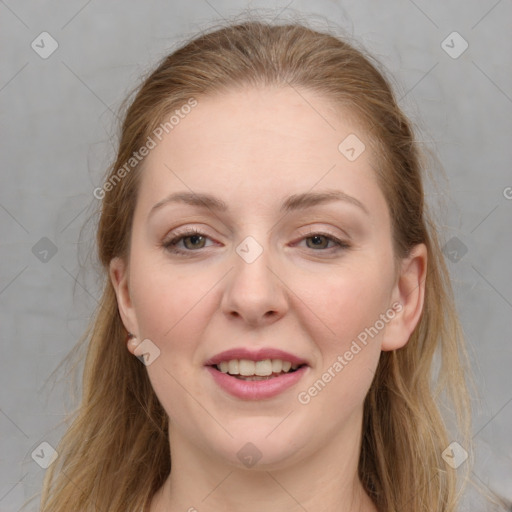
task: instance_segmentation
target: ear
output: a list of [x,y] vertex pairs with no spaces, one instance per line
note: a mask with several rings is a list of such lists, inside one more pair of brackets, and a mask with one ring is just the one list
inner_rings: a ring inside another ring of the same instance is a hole
[[412,333],[419,321],[423,309],[425,289],[425,281],[427,269],[427,249],[425,244],[418,244],[411,250],[409,255],[401,261],[400,268],[392,294],[393,304],[395,315],[386,326],[381,347],[382,351],[389,351],[401,348],[407,344]]
[[126,329],[131,333],[138,337],[138,325],[130,294],[128,274],[128,266],[122,258],[116,257],[111,260],[109,267],[110,278],[116,294],[119,313]]

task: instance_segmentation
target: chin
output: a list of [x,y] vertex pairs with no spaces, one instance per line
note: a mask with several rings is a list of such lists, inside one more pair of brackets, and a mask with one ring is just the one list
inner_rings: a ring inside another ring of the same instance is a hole
[[[303,437],[303,433],[299,437],[287,429],[275,426],[279,423],[274,420],[271,429],[266,428],[267,424],[265,422],[265,428],[235,431],[228,429],[234,438],[228,440],[224,439],[224,445],[221,450],[216,451],[217,456],[223,459],[229,464],[239,469],[255,470],[265,470],[270,471],[284,469],[296,463],[306,455],[303,447],[308,447],[311,452],[315,449],[310,441]],[[207,444],[219,447],[218,441]]]

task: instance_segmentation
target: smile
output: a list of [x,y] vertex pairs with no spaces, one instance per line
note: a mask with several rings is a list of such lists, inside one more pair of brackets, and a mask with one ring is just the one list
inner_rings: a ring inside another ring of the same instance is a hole
[[[226,361],[216,365],[206,366],[216,386],[230,395],[243,400],[261,400],[273,398],[295,385],[302,378],[309,368],[306,364],[302,365],[293,365],[288,361],[275,360],[251,361],[241,359]],[[258,372],[264,374],[259,376]],[[233,374],[230,372],[233,367]],[[273,371],[275,369],[280,371]]]
[[222,372],[246,381],[265,380],[276,377],[282,374],[291,373],[295,371],[301,365],[280,359],[267,359],[258,361],[254,361],[246,359],[230,359],[232,360],[219,362],[215,367]]

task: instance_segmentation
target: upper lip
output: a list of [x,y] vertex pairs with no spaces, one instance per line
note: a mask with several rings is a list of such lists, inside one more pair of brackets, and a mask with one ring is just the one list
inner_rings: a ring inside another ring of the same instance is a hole
[[293,364],[299,365],[308,364],[306,360],[282,350],[271,348],[263,348],[256,350],[250,350],[246,348],[235,348],[216,354],[205,362],[205,366],[214,366],[224,361],[228,361],[236,359],[244,359],[254,361],[259,361],[269,359],[279,359],[285,361],[289,361]]

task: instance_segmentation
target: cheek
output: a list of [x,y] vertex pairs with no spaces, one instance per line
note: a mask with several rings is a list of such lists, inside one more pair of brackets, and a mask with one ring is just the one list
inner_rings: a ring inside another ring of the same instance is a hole
[[188,271],[180,272],[180,268],[148,261],[141,257],[131,269],[131,278],[132,300],[141,334],[156,341],[168,345],[185,324],[190,329],[190,318],[194,317],[196,321],[205,316],[196,314],[204,307],[205,300],[212,285],[204,275],[196,272],[192,274]]
[[[202,390],[190,385],[195,376],[194,371],[195,358],[211,313],[207,308],[211,308],[211,295],[213,283],[203,274],[186,272],[180,273],[179,269],[164,265],[160,266],[152,262],[133,258],[138,263],[131,268],[131,281],[133,302],[141,337],[150,339],[160,350],[159,356],[147,369],[152,386],[164,408],[175,420],[182,417],[182,411],[196,410],[197,404],[194,399],[200,399]],[[183,385],[193,394],[184,393]],[[200,415],[200,410],[195,412]]]
[[318,277],[305,279],[299,296],[308,297],[305,302],[323,326],[324,338],[326,333],[331,345],[343,346],[357,336],[360,332],[374,324],[381,314],[385,312],[389,305],[390,285],[378,265],[365,264],[358,268],[352,267],[339,272],[330,272],[329,276],[324,279]]
[[[329,420],[329,424],[336,425],[340,416],[347,417],[354,411],[359,409],[370,386],[381,354],[380,341],[385,329],[385,324],[379,318],[388,311],[392,287],[392,273],[389,269],[389,260],[384,253],[379,257],[361,258],[355,263],[337,272],[330,272],[330,279],[315,279],[316,287],[312,287],[313,281],[309,279],[307,285],[310,290],[307,306],[322,320],[320,327],[311,330],[311,334],[318,348],[319,358],[310,379],[301,389],[298,400],[312,416],[319,415]],[[319,287],[318,282],[326,282],[325,286]]]
[[381,354],[380,341],[385,329],[371,330],[388,307],[389,290],[377,278],[379,274],[366,267],[366,273],[344,275],[330,281],[329,285],[323,292],[317,291],[309,296],[307,305],[323,321],[311,323],[310,335],[316,345],[317,355],[312,373],[298,391],[297,400],[311,417],[322,417],[330,428],[338,429],[340,421],[344,421],[356,411],[359,411],[370,386]]

